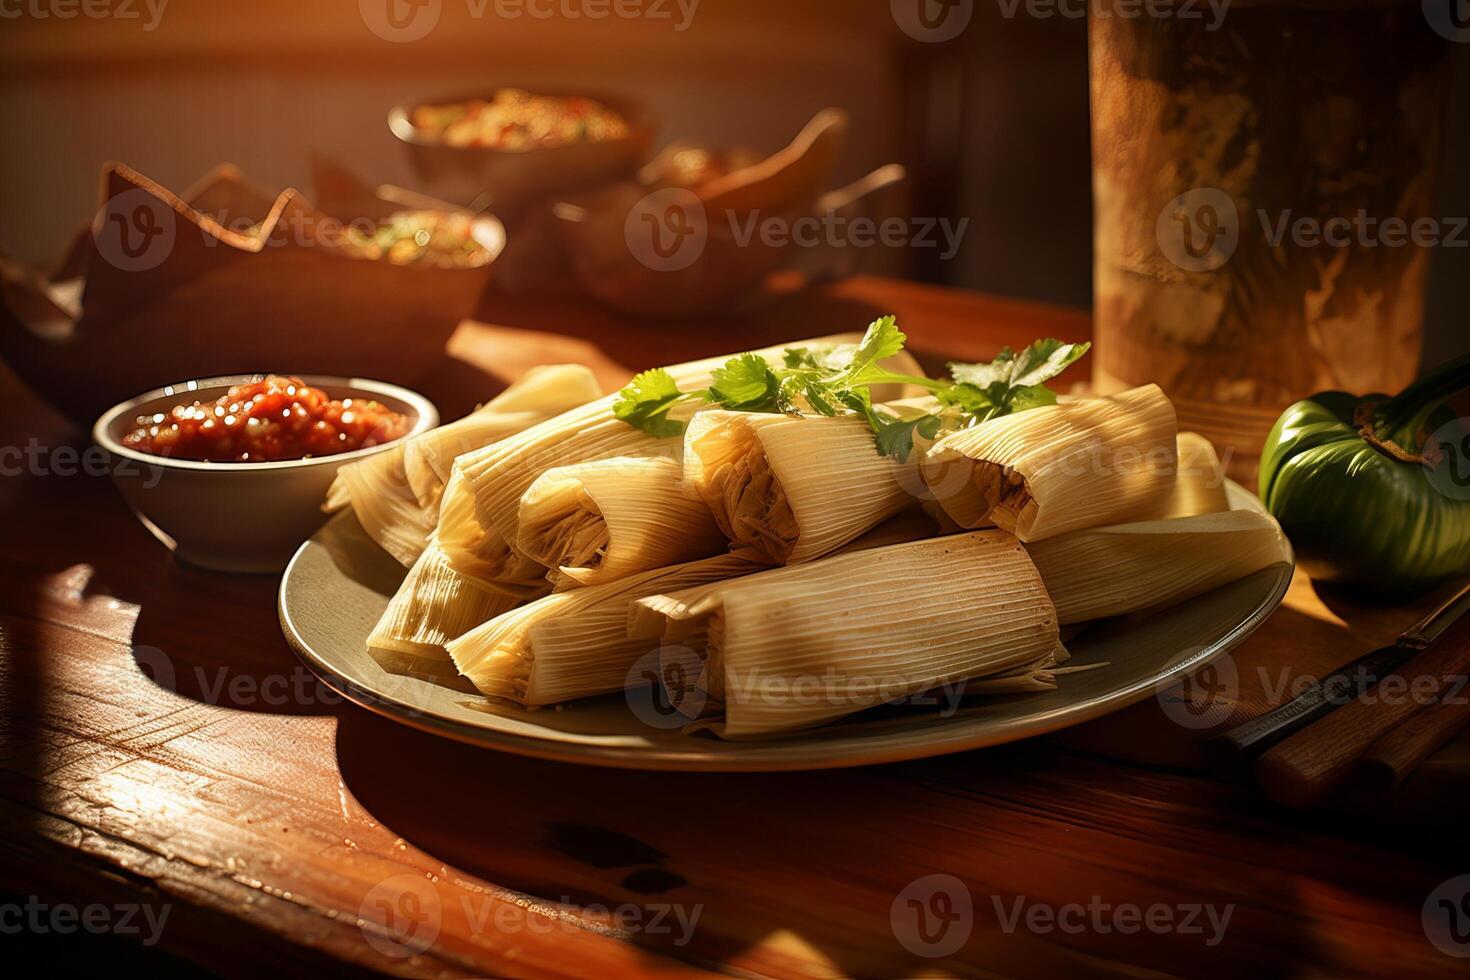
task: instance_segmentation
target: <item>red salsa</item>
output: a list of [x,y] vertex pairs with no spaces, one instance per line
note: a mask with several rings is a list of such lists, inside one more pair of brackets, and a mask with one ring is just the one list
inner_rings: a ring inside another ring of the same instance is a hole
[[177,405],[168,411],[136,417],[136,428],[121,441],[125,447],[153,454],[200,461],[249,462],[291,460],[337,454],[381,444],[405,435],[411,423],[407,416],[391,411],[377,401],[347,398],[339,401],[293,377],[272,375],[232,387],[216,401]]

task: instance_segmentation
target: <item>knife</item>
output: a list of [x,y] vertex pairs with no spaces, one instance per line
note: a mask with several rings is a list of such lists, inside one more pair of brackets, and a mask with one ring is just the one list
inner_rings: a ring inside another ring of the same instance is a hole
[[[1356,659],[1324,677],[1301,695],[1208,741],[1205,750],[1212,767],[1218,774],[1242,778],[1249,774],[1253,760],[1288,737],[1354,699],[1373,683],[1400,667],[1429,646],[1470,610],[1470,584],[1398,637],[1394,644],[1378,649]],[[1353,682],[1361,677],[1369,683],[1355,687]]]

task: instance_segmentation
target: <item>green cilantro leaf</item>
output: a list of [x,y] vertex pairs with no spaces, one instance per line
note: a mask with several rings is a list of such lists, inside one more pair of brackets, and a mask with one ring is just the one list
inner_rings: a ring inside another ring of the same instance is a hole
[[706,398],[729,410],[752,412],[772,412],[777,410],[782,382],[763,358],[753,353],[746,353],[730,359],[722,366],[711,373],[712,382]]
[[[1089,351],[1088,343],[1069,344],[1053,339],[1038,340],[1018,353],[1006,347],[991,363],[950,364],[952,379],[938,380],[912,377],[887,371],[879,363],[900,353],[907,339],[892,315],[873,320],[859,343],[785,349],[780,367],[774,367],[756,353],[736,355],[711,373],[711,385],[703,391],[684,393],[665,370],[643,372],[621,391],[614,404],[614,416],[656,436],[669,437],[682,433],[684,425],[667,417],[673,406],[698,398],[734,411],[834,416],[844,409],[862,416],[873,431],[878,452],[906,461],[913,451],[915,437],[935,439],[943,430],[975,425],[1006,414],[1056,404],[1056,395],[1043,385]],[[941,407],[934,413],[901,414],[872,405],[871,387],[880,384],[910,384],[930,391]]]
[[876,367],[879,362],[902,352],[907,337],[898,329],[895,316],[889,315],[875,320],[868,328],[859,344],[852,352],[847,364],[843,369],[843,375],[848,378],[856,377],[864,371]]
[[987,363],[953,363],[948,366],[955,381],[986,389],[995,382],[1003,382],[1009,388],[1039,385],[1061,374],[1066,368],[1086,354],[1090,347],[1090,343],[1068,344],[1052,338],[1036,341],[1018,354],[1007,347],[1003,348],[994,361]]
[[669,410],[689,396],[680,391],[674,378],[665,369],[657,368],[639,373],[620,391],[613,405],[613,413],[616,418],[659,438],[668,438],[682,434],[684,428],[683,423],[666,418]]
[[881,454],[893,457],[905,463],[913,450],[913,439],[916,432],[927,439],[933,439],[940,429],[941,421],[937,416],[930,414],[918,414],[911,417],[902,417],[874,407],[866,387],[842,392],[839,398],[848,408],[864,417],[874,431],[876,447]]
[[1051,406],[1057,404],[1057,395],[1043,385],[1038,384],[1015,388],[1011,391],[1008,404],[1012,412],[1020,412],[1035,408]]
[[886,422],[876,431],[875,442],[880,453],[896,458],[900,462],[906,462],[913,449],[913,439],[916,432],[924,438],[931,440],[935,438],[941,426],[940,418],[931,414],[923,414],[906,419],[896,418],[890,422]]

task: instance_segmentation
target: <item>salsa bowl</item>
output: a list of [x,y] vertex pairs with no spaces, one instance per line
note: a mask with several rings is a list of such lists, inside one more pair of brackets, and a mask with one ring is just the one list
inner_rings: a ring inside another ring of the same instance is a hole
[[245,374],[200,379],[161,387],[114,406],[95,421],[92,439],[108,454],[110,475],[126,502],[146,527],[183,561],[212,570],[248,573],[279,573],[296,549],[326,520],[321,505],[338,470],[346,464],[386,450],[439,424],[438,410],[426,398],[408,389],[375,380],[316,375],[296,375],[308,386],[322,390],[333,399],[371,399],[409,419],[405,434],[394,440],[346,452],[279,461],[214,462],[157,455],[123,444],[139,416],[166,412],[183,401],[213,401],[233,386],[257,380],[263,375]]

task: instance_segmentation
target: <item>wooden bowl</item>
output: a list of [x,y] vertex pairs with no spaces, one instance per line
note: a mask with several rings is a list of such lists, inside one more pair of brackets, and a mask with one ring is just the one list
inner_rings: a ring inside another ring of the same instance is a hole
[[828,109],[818,113],[786,148],[763,160],[691,188],[650,186],[629,180],[582,195],[568,197],[554,209],[563,242],[578,281],[588,293],[617,310],[638,315],[676,316],[710,314],[731,309],[755,292],[770,273],[787,263],[793,251],[791,242],[768,241],[759,233],[749,234],[752,221],[775,221],[789,229],[796,220],[827,211],[822,195],[840,150],[848,119],[841,110]]
[[[66,263],[81,275],[80,303],[63,301],[61,286],[0,259],[0,354],[40,395],[83,424],[124,396],[178,379],[249,372],[280,364],[296,372],[371,377],[412,385],[443,362],[446,342],[460,322],[473,312],[505,240],[504,229],[492,215],[476,216],[473,233],[490,256],[482,265],[444,268],[354,256],[316,234],[322,215],[295,190],[280,193],[265,216],[250,213],[261,202],[257,190],[239,185],[231,171],[219,171],[196,190],[208,214],[128,168],[115,164],[106,171],[98,225],[109,217],[109,201],[141,202],[172,228],[172,241],[156,263],[140,268],[121,267],[94,234],[82,235]],[[261,218],[261,238],[234,230]],[[277,244],[264,245],[278,229]]]

